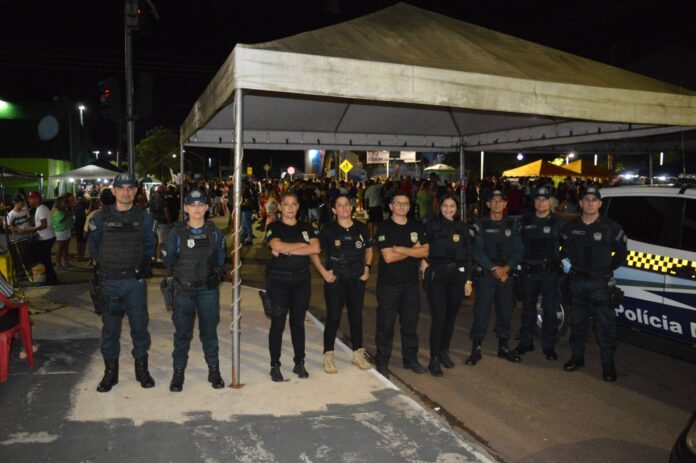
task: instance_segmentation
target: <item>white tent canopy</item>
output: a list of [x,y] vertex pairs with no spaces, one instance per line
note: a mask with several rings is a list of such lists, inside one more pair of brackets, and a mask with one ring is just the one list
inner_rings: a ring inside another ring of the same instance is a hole
[[120,172],[115,168],[112,170],[102,167],[94,165],[87,165],[59,175],[51,176],[50,180],[64,180],[72,178],[76,180],[84,179],[86,180],[105,179],[112,180]]
[[244,89],[243,144],[246,149],[368,149],[453,150],[463,143],[465,149],[490,151],[533,148],[658,135],[686,130],[696,126],[696,93],[682,88],[404,4],[397,5],[349,22],[258,45],[237,45],[194,106],[181,128],[182,144],[212,147],[232,147],[234,142],[232,103],[236,88]]

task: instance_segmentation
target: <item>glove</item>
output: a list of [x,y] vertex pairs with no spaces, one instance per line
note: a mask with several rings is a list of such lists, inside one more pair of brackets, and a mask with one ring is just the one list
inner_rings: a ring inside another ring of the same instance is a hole
[[214,267],[207,277],[207,285],[209,289],[215,288],[219,286],[220,282],[224,281],[224,277],[225,273],[223,267]]

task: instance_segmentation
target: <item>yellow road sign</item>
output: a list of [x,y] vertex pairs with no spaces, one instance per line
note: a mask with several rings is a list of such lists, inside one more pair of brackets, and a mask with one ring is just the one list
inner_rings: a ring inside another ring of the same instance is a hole
[[253,168],[250,166],[248,166],[247,169],[247,175],[252,175],[253,173]]
[[354,167],[346,158],[339,166],[339,168],[346,174]]

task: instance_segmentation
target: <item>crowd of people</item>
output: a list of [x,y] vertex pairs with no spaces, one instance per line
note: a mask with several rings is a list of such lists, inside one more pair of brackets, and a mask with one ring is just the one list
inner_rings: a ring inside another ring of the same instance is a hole
[[[293,372],[303,379],[310,375],[305,366],[304,316],[308,308],[311,286],[310,262],[324,279],[327,320],[324,336],[324,372],[337,373],[333,350],[343,307],[347,307],[354,364],[363,370],[372,367],[362,341],[362,314],[366,281],[371,277],[374,254],[378,254],[377,288],[376,369],[388,378],[396,319],[400,318],[403,368],[441,378],[444,369],[455,367],[448,351],[457,314],[464,297],[475,295],[474,320],[469,335],[473,345],[466,363],[473,366],[482,360],[482,346],[493,312],[499,357],[518,363],[524,354],[534,350],[532,333],[539,296],[544,314],[542,352],[549,361],[556,360],[556,315],[563,278],[569,282],[565,291],[571,300],[571,344],[573,355],[563,368],[571,372],[583,366],[590,316],[595,317],[605,380],[616,381],[613,357],[616,347],[614,271],[626,257],[626,236],[617,224],[598,214],[602,196],[596,185],[567,179],[555,186],[548,178],[514,183],[490,177],[479,183],[446,182],[434,174],[425,180],[407,178],[363,181],[250,179],[242,184],[240,243],[254,246],[254,216],[272,255],[266,270],[267,289],[262,297],[265,311],[271,322],[269,330],[270,376],[273,381],[284,381],[280,361],[283,330],[289,317],[294,356]],[[143,387],[155,386],[147,365],[149,340],[144,282],[154,261],[162,260],[171,277],[162,281],[175,328],[171,391],[182,391],[194,319],[198,317],[211,386],[223,387],[218,364],[217,325],[219,321],[219,282],[224,279],[225,247],[223,233],[207,219],[215,215],[229,216],[228,231],[232,231],[233,189],[227,181],[191,182],[185,186],[183,202],[177,186],[158,185],[149,193],[129,174],[118,174],[111,188],[103,188],[98,199],[82,194],[60,196],[49,209],[38,192],[17,196],[5,223],[17,241],[31,235],[32,256],[45,266],[47,284],[59,282],[50,258],[54,241],[57,270],[70,266],[69,243],[74,234],[80,260],[87,248],[98,278],[95,302],[104,324],[101,340],[106,372],[97,389],[105,393],[117,384],[121,318],[128,315],[133,340],[136,377]],[[420,365],[418,334],[421,283],[425,291],[431,314],[429,366]],[[520,342],[514,350],[509,344],[516,281],[523,304]],[[468,221],[461,220],[460,197],[464,197]],[[557,213],[570,214],[574,219],[564,225]],[[186,213],[180,218],[180,203]]]

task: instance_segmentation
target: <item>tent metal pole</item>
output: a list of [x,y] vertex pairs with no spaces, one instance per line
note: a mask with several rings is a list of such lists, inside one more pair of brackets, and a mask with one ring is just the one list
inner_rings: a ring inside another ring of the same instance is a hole
[[229,388],[240,388],[244,386],[240,381],[240,288],[241,283],[240,272],[240,215],[241,195],[243,148],[243,99],[244,91],[238,87],[235,91],[233,115],[234,119],[234,144],[233,181],[234,214],[233,249],[232,259],[233,263],[232,274],[233,292],[232,321],[230,327],[232,338],[232,379]]
[[464,149],[463,142],[460,138],[459,152],[460,164],[460,219],[466,223],[467,219],[466,195],[465,192],[466,184],[465,171],[466,173],[465,164],[465,154]]
[[649,184],[652,185],[654,184],[653,175],[653,158],[652,153],[650,150],[648,153],[648,166],[649,180]]
[[179,219],[182,223],[184,220],[184,182],[185,178],[184,167],[184,158],[185,154],[184,145],[180,143],[180,204],[180,210]]
[[486,152],[482,151],[480,153],[481,158],[480,161],[480,180],[483,181],[484,177],[484,169],[485,153]]

